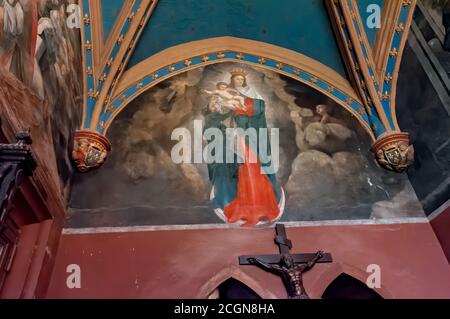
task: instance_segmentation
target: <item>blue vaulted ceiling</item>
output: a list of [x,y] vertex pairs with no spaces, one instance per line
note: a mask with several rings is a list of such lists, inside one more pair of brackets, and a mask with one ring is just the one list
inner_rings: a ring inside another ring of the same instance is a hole
[[109,35],[124,4],[125,0],[101,0],[102,15],[103,31],[103,35],[105,41]]
[[366,33],[366,34],[371,45],[372,46],[374,45],[376,38],[377,32],[378,34],[379,29],[375,28],[369,28],[367,23],[366,22],[369,17],[372,13],[374,11],[368,11],[369,6],[374,5],[378,5],[382,10],[383,6],[384,8],[385,0],[357,0],[359,11]]
[[[323,0],[211,0],[159,0],[155,10],[146,26],[128,65],[129,68],[137,64],[152,55],[172,46],[192,41],[215,37],[231,36],[265,42],[296,51],[317,60],[345,76],[344,67]],[[122,1],[111,1],[118,4]],[[110,2],[109,7],[114,6]]]

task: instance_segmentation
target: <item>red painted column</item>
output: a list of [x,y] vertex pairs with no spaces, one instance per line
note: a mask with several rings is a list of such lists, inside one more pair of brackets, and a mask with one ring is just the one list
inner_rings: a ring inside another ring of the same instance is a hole
[[430,222],[441,245],[444,252],[450,264],[450,199],[440,210],[435,216],[431,216]]

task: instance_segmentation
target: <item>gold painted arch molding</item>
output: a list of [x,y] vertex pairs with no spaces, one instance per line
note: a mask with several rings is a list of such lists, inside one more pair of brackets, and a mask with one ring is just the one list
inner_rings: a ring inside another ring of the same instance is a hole
[[337,72],[315,60],[296,52],[269,44],[256,41],[232,37],[220,37],[186,43],[165,50],[151,57],[126,71],[119,82],[112,96],[108,97],[110,102],[104,109],[100,116],[92,119],[96,125],[96,130],[104,136],[114,120],[127,105],[140,95],[157,84],[171,77],[190,70],[212,64],[232,61],[251,65],[270,70],[290,77],[303,83],[324,94],[349,111],[363,126],[373,141],[375,141],[375,137],[371,129],[369,120],[361,101],[349,82]]
[[334,70],[311,58],[293,51],[265,43],[232,37],[220,37],[191,42],[172,47],[150,57],[122,74],[111,96],[106,96],[105,101],[96,101],[103,104],[102,110],[92,116],[88,130],[76,131],[75,138],[74,155],[76,155],[76,164],[79,170],[89,167],[90,170],[99,168],[104,162],[111,146],[105,144],[107,130],[122,110],[140,95],[159,83],[169,78],[187,71],[213,64],[232,61],[246,64],[270,70],[288,76],[305,84],[329,97],[352,114],[361,124],[374,143],[376,139],[371,127],[371,120],[356,92],[348,81]]

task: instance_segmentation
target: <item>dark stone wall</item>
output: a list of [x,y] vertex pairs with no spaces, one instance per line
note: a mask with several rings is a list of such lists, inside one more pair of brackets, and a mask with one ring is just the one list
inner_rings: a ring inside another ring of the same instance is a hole
[[450,114],[441,100],[428,74],[429,70],[425,70],[422,60],[411,47],[407,46],[403,59],[399,78],[397,96],[397,115],[400,127],[404,131],[409,132],[416,152],[414,165],[409,170],[408,175],[416,193],[423,206],[426,213],[430,214],[450,198]]

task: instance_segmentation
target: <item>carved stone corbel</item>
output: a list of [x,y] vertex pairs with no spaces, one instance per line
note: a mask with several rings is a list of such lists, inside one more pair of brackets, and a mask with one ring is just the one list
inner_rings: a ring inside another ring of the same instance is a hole
[[399,133],[394,133],[380,137],[372,146],[371,150],[375,155],[376,160],[380,166],[390,171],[400,173],[404,173],[413,162],[414,160],[414,149],[409,140],[409,134],[401,132]]
[[83,173],[94,170],[102,166],[106,159],[108,154],[111,150],[111,146],[110,143],[106,137],[96,132],[90,131],[78,131],[75,133],[74,144],[74,148],[72,154],[72,158],[78,171]]

